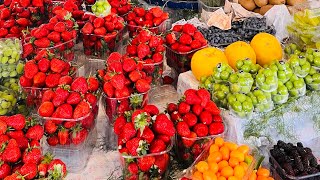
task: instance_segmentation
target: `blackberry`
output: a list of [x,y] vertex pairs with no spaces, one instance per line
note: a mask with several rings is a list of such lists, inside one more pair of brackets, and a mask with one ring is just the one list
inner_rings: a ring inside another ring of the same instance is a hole
[[320,172],[320,163],[317,167],[317,168]]
[[298,142],[297,145],[297,147],[302,147],[303,149],[303,144],[300,142]]
[[292,152],[290,153],[293,157],[294,158],[299,157],[299,154],[297,150],[295,149],[290,151]]
[[306,156],[307,154],[303,147],[299,146],[296,147],[298,148],[296,148],[298,152],[300,155],[301,156]]
[[270,152],[271,155],[276,158],[276,157],[280,157],[286,155],[279,149],[278,149],[274,148],[276,149],[271,149]]
[[295,174],[293,168],[289,163],[284,163],[286,164],[282,164],[284,165],[282,166],[285,171],[288,175],[290,175],[294,176]]
[[317,167],[318,165],[317,160],[313,154],[308,154],[309,159],[309,163],[311,167]]
[[311,154],[312,154],[312,150],[310,148],[306,147],[304,149],[306,153]]
[[319,170],[318,169],[314,167],[310,167],[310,171],[307,172],[310,174],[315,174],[319,172]]
[[286,145],[286,143],[281,140],[280,139],[277,143],[277,146],[284,149],[284,148]]
[[304,169],[304,168],[301,158],[298,156],[297,155],[294,159],[295,167],[294,168],[299,170],[301,173]]
[[309,160],[308,156],[304,156],[300,159],[302,159],[302,163],[304,167],[304,169],[308,169],[306,168],[310,167],[309,164]]

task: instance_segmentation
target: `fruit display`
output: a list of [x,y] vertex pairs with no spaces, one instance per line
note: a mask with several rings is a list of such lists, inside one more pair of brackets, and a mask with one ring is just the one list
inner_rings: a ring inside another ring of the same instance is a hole
[[[211,140],[209,145],[204,151],[200,158],[195,161],[192,165],[187,171],[181,180],[200,179],[232,179],[236,180],[249,179],[250,176],[256,163],[256,157],[258,154],[257,150],[245,144],[239,145],[231,141],[228,141],[220,137],[218,137],[213,140]],[[269,177],[269,175],[265,178]]]
[[128,28],[130,37],[134,37],[140,31],[144,28],[145,28],[152,32],[156,34],[160,34],[165,32],[166,30],[166,20],[170,18],[168,13],[163,11],[160,7],[153,7],[148,10],[147,10],[142,7],[135,7],[129,12],[125,18]]
[[91,11],[96,15],[102,17],[109,15],[111,12],[111,7],[108,1],[106,0],[97,0],[91,7]]
[[312,66],[316,68],[320,68],[320,54],[318,49],[308,48],[302,48],[298,46],[300,45],[293,43],[291,43],[286,45],[284,50],[289,59],[294,58],[296,58],[300,56],[305,57],[307,60],[311,65]]
[[[286,83],[291,77],[294,74],[291,68],[290,69],[290,64],[288,63],[283,62],[285,61],[274,61],[269,65],[267,66],[272,70],[277,71],[277,74],[278,80],[282,82],[282,83]],[[296,72],[295,74],[297,74]]]
[[248,94],[252,101],[253,106],[254,105],[256,113],[257,112],[268,112],[272,110],[273,110],[274,106],[271,96],[271,93],[267,92],[262,92],[264,91],[257,89],[259,88],[255,88],[253,91]]
[[289,92],[290,96],[297,97],[304,96],[306,93],[306,85],[303,78],[299,78],[298,76],[294,75],[293,75],[288,82],[285,83],[285,85],[287,88]]
[[228,81],[230,77],[234,72],[234,71],[228,64],[222,63],[218,63],[216,67],[213,69],[213,73],[212,76],[215,82],[219,83],[220,82],[228,82]]
[[217,83],[213,85],[214,86],[209,89],[213,90],[211,92],[213,101],[220,107],[227,108],[228,103],[227,98],[228,94],[231,93],[230,89],[230,85],[226,83],[227,84],[221,83]]
[[15,64],[20,60],[21,52],[22,54],[21,42],[19,39],[15,38],[3,38],[5,39],[0,39],[0,65]]
[[99,78],[103,81],[103,101],[106,114],[111,124],[112,124],[116,117],[132,109],[137,108],[142,108],[148,101],[148,93],[151,88],[152,77],[147,75],[147,74],[143,69],[143,65],[141,62],[137,62],[132,58],[122,55],[114,51],[109,57],[106,62],[106,69],[100,70],[99,69],[98,74]]
[[[237,69],[240,70],[240,65],[237,64],[237,61],[241,59],[247,59],[252,61],[252,64],[256,64],[256,56],[254,51],[252,47],[248,43],[241,41],[237,41],[227,46],[225,50],[225,54],[228,60],[228,62],[233,69]],[[245,69],[244,67],[243,69]],[[247,72],[246,70],[245,72]],[[248,64],[249,66],[249,63]]]
[[227,96],[228,106],[229,109],[233,114],[242,118],[249,117],[251,116],[254,109],[253,101],[252,100],[250,96],[240,93],[236,93],[234,94],[230,94]]
[[127,180],[128,179],[136,178],[141,176],[145,179],[153,178],[160,179],[166,179],[170,160],[169,151],[171,150],[174,136],[176,131],[173,123],[166,114],[160,113],[157,107],[153,105],[147,105],[142,109],[135,110],[128,116],[119,116],[114,123],[114,132],[118,137],[118,143],[119,151],[121,154],[121,160],[123,171],[123,178]]
[[278,81],[278,87],[276,91],[271,92],[272,98],[272,102],[273,100],[274,104],[282,104],[287,102],[289,97],[289,95],[288,88],[280,81]]
[[237,60],[236,63],[236,69],[240,71],[240,70],[244,72],[249,73],[254,77],[257,75],[258,71],[262,68],[259,64],[255,64],[251,59],[247,58],[246,58],[242,60]]
[[308,75],[304,78],[305,82],[307,85],[308,89],[315,90],[320,90],[320,86],[319,85],[320,81],[319,77],[320,79],[320,74],[315,68],[311,68],[311,69]]
[[309,71],[310,71],[311,65],[307,60],[308,59],[304,56],[300,56],[294,55],[290,57],[289,62],[290,66],[292,69],[295,75],[297,75],[299,77],[303,78],[308,75]]
[[176,150],[176,154],[183,166],[188,167],[200,155],[203,149],[207,146],[209,141],[215,137],[222,136],[225,131],[225,125],[220,115],[220,110],[212,100],[211,102],[211,97],[210,92],[204,89],[194,90],[189,88],[184,94],[183,98],[180,100],[179,104],[170,103],[167,107],[167,112],[169,113],[171,120],[175,123],[175,127],[177,131]]
[[131,5],[130,1],[126,0],[109,0],[108,2],[110,3],[111,7],[111,12],[119,15],[120,16],[125,16],[128,12],[132,10],[132,3]]
[[270,156],[269,162],[279,176],[284,179],[298,179],[296,178],[303,179],[318,179],[320,172],[318,161],[318,154],[315,153],[319,150],[314,148],[313,150],[308,147],[304,146],[300,141],[295,145],[292,143],[286,143],[280,140],[269,150]]
[[241,70],[237,72],[233,74],[232,73],[229,77],[230,87],[231,92],[236,93],[242,93],[246,94],[249,93],[254,82],[254,80],[251,75],[250,73],[245,72]]
[[271,92],[277,89],[278,81],[277,71],[273,70],[274,69],[266,68],[268,69],[263,69],[259,70],[259,71],[256,77],[256,83],[257,87],[258,87],[262,90],[266,92]]
[[123,41],[124,31],[124,19],[114,14],[112,14],[104,17],[90,16],[88,22],[86,22],[81,31],[83,35],[83,46],[85,55],[90,56],[101,58],[105,58],[110,55],[110,53],[116,51],[119,46],[119,42]]
[[3,86],[0,86],[0,115],[6,115],[12,113],[13,108],[16,106],[17,99],[16,94],[15,92],[10,89],[7,88]]

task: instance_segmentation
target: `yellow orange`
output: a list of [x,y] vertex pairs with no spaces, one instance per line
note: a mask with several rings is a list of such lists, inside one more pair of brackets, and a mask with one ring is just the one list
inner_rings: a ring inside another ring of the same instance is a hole
[[257,174],[259,176],[269,177],[270,175],[270,171],[268,169],[264,168],[263,169],[262,167],[258,169]]
[[229,160],[229,164],[231,167],[235,167],[235,166],[239,165],[239,160],[237,158],[233,157],[232,156]]
[[208,156],[208,162],[216,162],[217,163],[221,161],[222,160],[222,156],[221,152],[217,151],[212,153]]
[[206,170],[208,171],[203,172],[203,179],[206,180],[217,180],[217,178],[215,174],[216,173],[210,170]]
[[274,180],[274,178],[270,177],[268,177],[268,180]]
[[250,150],[249,146],[245,145],[242,145],[240,146],[236,149],[244,154],[248,154]]
[[198,171],[202,173],[205,171],[206,171],[210,168],[209,167],[208,163],[204,161],[201,161],[197,163],[196,166],[195,166]]
[[250,176],[249,175],[249,180],[256,180],[257,178],[256,172],[252,172]]
[[238,165],[234,167],[234,176],[240,179],[242,179],[243,178],[245,174],[245,170],[244,169],[241,165]]
[[219,179],[217,180],[227,180],[225,177],[221,176],[217,178]]
[[230,151],[226,146],[222,146],[220,149],[220,151],[222,155],[222,159],[224,160],[228,160],[229,159],[229,155]]
[[229,166],[229,163],[225,160],[223,160],[218,163],[219,171],[221,171],[224,167]]
[[234,143],[230,142],[225,142],[224,145],[229,148],[230,151],[233,151],[237,149],[238,147],[238,145]]
[[197,171],[193,173],[192,176],[192,180],[203,180],[203,176],[201,172]]
[[231,44],[225,48],[225,54],[228,60],[229,65],[233,68],[236,69],[236,63],[238,60],[249,59],[255,64],[256,62],[256,55],[253,48],[247,43],[242,41],[238,41]]
[[268,177],[262,176],[257,176],[257,180],[268,180]]
[[215,162],[210,163],[209,161],[209,169],[215,173],[217,173],[219,171],[219,167],[217,163]]
[[223,167],[221,171],[221,176],[223,176],[227,178],[231,176],[233,176],[233,174],[234,172],[232,167],[228,166],[224,167]]
[[230,158],[233,157],[237,158],[239,161],[239,162],[243,162],[245,158],[244,154],[237,150],[233,150],[235,151],[231,151],[230,156]]
[[240,180],[238,178],[234,176],[231,176],[227,179],[230,180]]
[[214,144],[213,143],[210,147],[209,154],[210,152],[210,154],[214,152],[219,151],[219,149],[218,145]]
[[215,138],[215,143],[218,147],[222,147],[224,144],[224,139],[220,137],[216,137],[218,138]]
[[246,172],[248,168],[248,164],[244,162],[240,162],[240,164],[244,169]]

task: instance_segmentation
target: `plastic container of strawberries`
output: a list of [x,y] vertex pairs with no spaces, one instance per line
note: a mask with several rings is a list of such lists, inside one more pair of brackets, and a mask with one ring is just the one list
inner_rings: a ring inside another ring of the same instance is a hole
[[[166,150],[158,153],[154,153],[140,156],[133,156],[122,154],[120,154],[120,162],[122,167],[123,177],[121,177],[125,180],[136,179],[146,179],[144,180],[151,179],[168,179],[169,172],[170,166],[170,156],[169,152],[170,152],[173,146],[173,140],[171,140],[171,144],[169,145],[168,146]],[[139,167],[139,162],[143,163],[143,160],[147,158],[150,160],[150,159],[155,160],[155,165],[158,164],[157,162],[161,163],[162,167],[162,169],[157,166],[158,167],[152,166],[149,170],[141,169]],[[143,173],[143,177],[140,177],[139,174],[131,174],[129,170],[128,171],[128,166],[132,163],[136,163],[138,166],[138,171],[146,171]]]
[[125,26],[121,31],[119,31],[115,34],[108,34],[103,36],[99,35],[91,34],[83,34],[83,43],[84,53],[86,56],[100,58],[105,58],[109,56],[112,52],[116,52],[120,47],[124,37],[126,30]]
[[166,47],[166,58],[168,66],[169,66],[175,70],[178,74],[188,71],[191,69],[191,65],[190,65],[193,54],[197,51],[206,47],[208,46],[204,46],[198,49],[195,49],[188,52],[179,52],[175,51],[169,47],[167,45]]
[[188,167],[196,161],[203,151],[204,148],[205,150],[216,137],[224,137],[227,133],[227,126],[225,122],[224,123],[224,130],[221,134],[204,136],[205,137],[198,137],[194,138],[182,137],[178,135],[176,135],[176,137],[175,152],[178,158],[179,162],[181,162],[183,167],[187,168]]
[[147,75],[152,77],[152,81],[151,85],[155,88],[155,87],[160,86],[162,85],[162,81],[163,67],[163,59],[161,62],[155,63],[148,63],[142,62],[143,64],[143,71],[146,72]]
[[142,29],[145,29],[151,31],[153,33],[158,35],[165,32],[167,29],[168,25],[170,22],[170,20],[167,20],[163,21],[160,25],[153,27],[146,27],[134,25],[130,25],[128,22],[127,25],[130,39],[131,38],[132,38],[138,34]]
[[31,7],[33,6],[25,7],[19,7],[17,4],[12,10],[12,12],[16,12],[16,19],[22,18],[26,18],[25,15],[27,11],[29,13],[29,17],[28,18],[30,22],[31,23],[27,26],[30,28],[37,27],[46,22],[49,20],[48,13],[48,12],[45,6],[39,7]]

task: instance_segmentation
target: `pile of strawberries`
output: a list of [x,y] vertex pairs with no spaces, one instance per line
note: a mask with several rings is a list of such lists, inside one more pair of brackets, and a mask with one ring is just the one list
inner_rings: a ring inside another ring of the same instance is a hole
[[65,177],[67,173],[66,170],[66,165],[62,161],[58,159],[53,159],[52,155],[47,154],[43,157],[42,154],[40,144],[40,140],[44,133],[44,129],[35,119],[31,117],[26,118],[20,114],[10,116],[0,116],[0,144],[2,148],[0,152],[1,157],[0,158],[0,179],[4,179],[8,180],[15,179],[35,179],[39,178],[60,179]]
[[75,39],[77,36],[77,25],[74,20],[71,16],[71,13],[64,9],[55,11],[56,15],[50,19],[48,23],[40,25],[40,26],[31,30],[30,34],[25,36],[25,43],[23,46],[24,52],[22,57],[28,57],[36,54],[42,49],[46,48],[50,50],[50,52],[60,56],[68,60],[73,60],[74,56],[74,52],[72,50],[75,44]]
[[178,105],[173,103],[168,104],[167,111],[170,115],[171,119],[175,124],[178,136],[177,147],[178,145],[178,155],[182,160],[188,162],[185,164],[189,165],[199,156],[208,141],[215,135],[219,135],[225,132],[223,121],[220,115],[220,110],[212,100],[209,91],[202,89],[197,90],[191,89],[185,90],[184,97],[180,101]]
[[20,85],[26,88],[30,87],[47,88],[53,88],[57,87],[66,81],[70,82],[72,81],[72,77],[76,70],[76,68],[70,65],[71,63],[55,57],[46,50],[42,50],[33,59],[26,62],[24,69],[24,74],[20,78]]
[[111,12],[119,15],[120,16],[126,15],[130,10],[131,12],[132,6],[130,3],[130,1],[126,0],[110,0],[107,2],[109,2],[112,8],[111,7]]
[[[130,114],[129,112],[117,118],[114,124],[114,131],[118,138],[119,152],[122,153],[124,161],[124,175],[125,179],[137,179],[142,175],[148,177],[153,177],[156,179],[162,179],[167,169],[170,160],[169,153],[172,143],[173,137],[175,134],[175,130],[173,122],[168,117],[166,114],[159,114],[159,111],[157,107],[153,105],[147,105],[142,109],[137,109]],[[141,156],[136,158],[131,156]]]
[[154,7],[148,10],[143,9],[145,8],[139,7],[135,7],[131,12],[130,11],[126,17],[126,20],[128,24],[128,28],[130,37],[137,35],[137,33],[145,27],[151,31],[156,34],[160,34],[166,30],[165,26],[160,26],[163,22],[169,19],[169,14],[165,12],[159,7]]
[[96,117],[98,113],[99,85],[99,81],[94,77],[84,78],[86,77],[77,77],[69,84],[65,84],[53,90],[51,89],[45,91],[42,96],[42,102],[38,110],[39,115],[44,118],[45,122],[44,126],[48,144],[54,146],[58,144],[63,145],[75,144],[76,145],[83,143],[86,139],[90,131],[94,126]]
[[82,28],[84,52],[86,55],[90,55],[98,57],[107,57],[110,53],[115,51],[117,43],[122,40],[124,32],[123,33],[124,25],[124,19],[116,14],[112,14],[105,17],[97,17],[93,15],[89,17],[89,20]]
[[135,107],[142,107],[147,99],[148,95],[147,93],[151,88],[152,77],[147,75],[143,70],[143,65],[141,62],[137,62],[132,58],[125,56],[123,56],[115,51],[114,53],[111,53],[106,63],[106,69],[98,71],[98,76],[103,82],[103,91],[105,96],[104,101],[106,108],[106,113],[111,121],[118,115],[123,113]]

